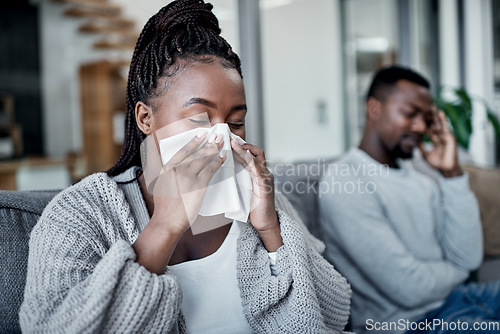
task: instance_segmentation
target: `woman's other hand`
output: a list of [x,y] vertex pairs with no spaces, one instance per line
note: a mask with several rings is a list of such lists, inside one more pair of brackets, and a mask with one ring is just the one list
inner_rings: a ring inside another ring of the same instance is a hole
[[239,145],[235,140],[231,140],[231,146],[233,150],[235,159],[239,161],[249,172],[252,180],[253,192],[251,202],[251,209],[249,219],[251,223],[258,232],[266,248],[270,252],[275,252],[283,243],[280,232],[280,227],[275,207],[274,188],[274,176],[268,169],[266,163],[265,155],[263,150],[253,145],[247,143],[243,145]]

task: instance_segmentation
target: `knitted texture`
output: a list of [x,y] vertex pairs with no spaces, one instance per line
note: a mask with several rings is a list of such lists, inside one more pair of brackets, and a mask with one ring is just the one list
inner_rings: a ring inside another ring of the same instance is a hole
[[[21,327],[25,333],[93,333],[97,332],[130,333],[185,333],[185,325],[181,310],[182,291],[176,277],[168,272],[157,276],[135,262],[135,254],[131,246],[147,222],[146,209],[137,182],[121,186],[102,172],[92,175],[57,195],[47,207],[31,235],[25,298],[20,311]],[[255,332],[262,333],[316,333],[342,330],[347,322],[350,302],[350,286],[319,254],[322,244],[314,239],[286,214],[280,211],[279,215],[285,245],[277,251],[277,276],[271,276],[268,255],[255,229],[249,224],[238,239],[238,279],[247,320]],[[136,169],[132,168],[125,172],[125,179],[133,178]]]
[[351,291],[348,282],[317,252],[324,249],[323,244],[316,239],[302,226],[298,224],[299,218],[285,197],[277,193],[276,200],[277,207],[288,211],[290,215],[279,209],[278,214],[284,245],[277,250],[276,276],[271,275],[268,256],[256,230],[250,224],[243,230],[238,245],[238,281],[242,296],[245,315],[254,331],[262,333],[339,333],[343,331],[349,316]]

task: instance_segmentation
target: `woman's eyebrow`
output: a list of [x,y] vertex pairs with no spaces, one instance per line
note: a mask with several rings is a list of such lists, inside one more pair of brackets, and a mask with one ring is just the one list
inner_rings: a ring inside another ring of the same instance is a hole
[[245,104],[240,104],[242,105],[233,106],[235,107],[231,108],[231,112],[241,111],[242,110],[247,111],[247,105]]
[[193,97],[184,103],[183,108],[187,107],[194,104],[201,104],[211,108],[217,108],[217,106],[215,103],[205,99],[196,97]]
[[[214,102],[207,100],[203,98],[195,97],[193,97],[187,101],[183,104],[183,108],[196,104],[201,104],[211,108],[215,109],[218,107],[217,106]],[[241,104],[235,106],[231,108],[231,112],[241,111],[242,110],[247,111],[247,105],[245,104]]]

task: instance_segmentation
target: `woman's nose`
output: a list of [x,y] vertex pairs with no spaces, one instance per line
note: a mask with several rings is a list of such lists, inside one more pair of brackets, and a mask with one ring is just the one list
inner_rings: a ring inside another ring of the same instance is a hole
[[225,120],[220,118],[211,118],[210,121],[211,126],[213,126],[219,123],[225,123]]

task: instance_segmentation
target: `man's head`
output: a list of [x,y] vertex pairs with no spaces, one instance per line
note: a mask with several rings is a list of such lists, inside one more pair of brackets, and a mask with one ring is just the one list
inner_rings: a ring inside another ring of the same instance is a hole
[[369,139],[377,142],[369,144],[380,151],[379,155],[385,156],[392,161],[398,158],[410,158],[414,149],[421,141],[432,121],[434,106],[429,83],[424,77],[409,69],[396,66],[392,66],[383,69],[376,73],[368,92],[367,99],[367,120],[365,135],[369,132]]

